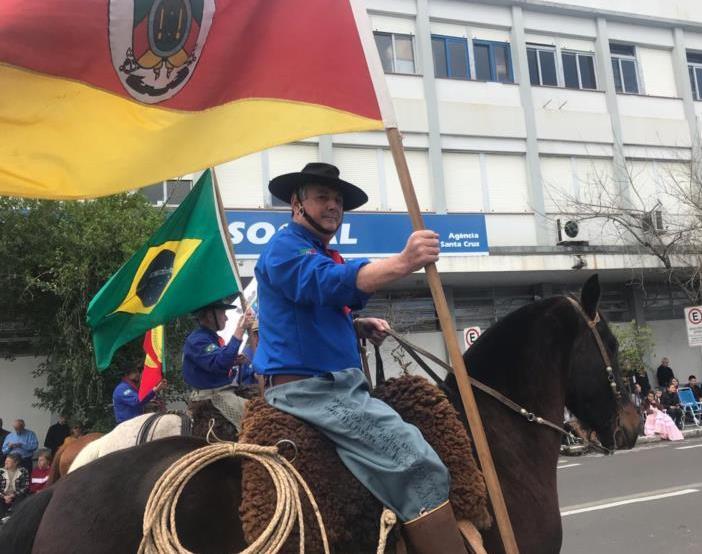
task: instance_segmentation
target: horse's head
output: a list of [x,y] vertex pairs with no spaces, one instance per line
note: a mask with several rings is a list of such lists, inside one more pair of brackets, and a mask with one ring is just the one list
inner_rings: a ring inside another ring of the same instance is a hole
[[600,297],[600,288],[598,278],[595,274],[587,280],[582,289],[579,307],[573,304],[573,308],[579,313],[580,331],[573,345],[566,381],[566,406],[580,421],[586,427],[596,432],[602,445],[611,450],[615,448],[632,448],[636,442],[640,426],[640,420],[623,387],[618,360],[618,344],[606,321],[601,316],[598,309]]

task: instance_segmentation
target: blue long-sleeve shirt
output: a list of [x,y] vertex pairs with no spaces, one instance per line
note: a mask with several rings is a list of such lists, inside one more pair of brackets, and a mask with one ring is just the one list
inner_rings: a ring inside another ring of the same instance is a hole
[[301,225],[291,222],[288,226],[278,231],[263,251],[255,267],[258,285],[259,321],[259,341],[253,364],[257,372],[264,375],[280,374],[316,375],[361,365],[352,319],[345,306],[357,311],[365,305],[370,296],[356,287],[357,272],[370,260],[358,259],[337,265],[318,237]]
[[253,349],[249,346],[247,346],[242,353],[249,361],[240,365],[238,369],[237,381],[239,385],[253,385],[257,384],[256,376],[252,361],[254,356]]
[[[21,433],[13,432],[10,433],[6,436],[2,446],[2,453],[5,455],[14,452],[18,454],[24,459],[31,458],[38,447],[38,441],[34,432],[25,428]],[[9,446],[13,444],[18,444],[21,446],[11,447]]]
[[138,390],[130,383],[123,379],[115,388],[113,392],[113,406],[115,418],[118,424],[143,414],[145,406],[156,394],[152,391],[140,401],[138,397]]
[[196,389],[212,389],[231,384],[235,375],[232,371],[236,361],[241,342],[233,336],[227,345],[221,347],[217,333],[205,327],[201,327],[190,333],[185,342],[183,352],[183,376],[186,383]]

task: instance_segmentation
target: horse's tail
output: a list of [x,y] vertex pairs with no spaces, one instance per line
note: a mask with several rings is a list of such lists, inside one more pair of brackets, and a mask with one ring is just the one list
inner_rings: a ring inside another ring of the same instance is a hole
[[52,484],[59,480],[61,476],[60,471],[60,467],[61,457],[65,448],[65,445],[61,445],[57,451],[52,461],[49,474],[48,485]]
[[44,513],[53,495],[53,488],[49,487],[39,493],[35,494],[21,502],[8,521],[0,529],[0,552],[16,554],[31,554],[35,537]]

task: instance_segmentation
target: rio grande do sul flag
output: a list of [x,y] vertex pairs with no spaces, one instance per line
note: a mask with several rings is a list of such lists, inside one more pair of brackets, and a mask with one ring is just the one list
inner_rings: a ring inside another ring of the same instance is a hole
[[215,165],[272,146],[321,134],[383,129],[381,114],[364,50],[368,51],[370,30],[357,27],[358,0],[0,0],[0,158],[0,195],[63,199],[89,198],[128,190]]
[[145,334],[148,330],[214,302],[229,297],[242,289],[227,242],[230,238],[220,214],[211,173],[208,169],[185,199],[166,221],[127,262],[111,277],[90,302],[87,313],[88,324],[91,328],[96,360],[98,369],[107,369],[116,350],[129,341]]
[[138,397],[140,401],[144,399],[163,378],[164,327],[163,324],[147,331],[144,338],[143,348],[145,353],[145,358],[139,386]]

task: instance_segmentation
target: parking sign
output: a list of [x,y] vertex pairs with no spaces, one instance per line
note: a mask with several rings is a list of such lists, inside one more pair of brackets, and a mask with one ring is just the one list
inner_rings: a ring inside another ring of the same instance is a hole
[[688,338],[689,346],[693,347],[696,346],[702,346],[702,306],[691,307],[685,308],[685,316]]

